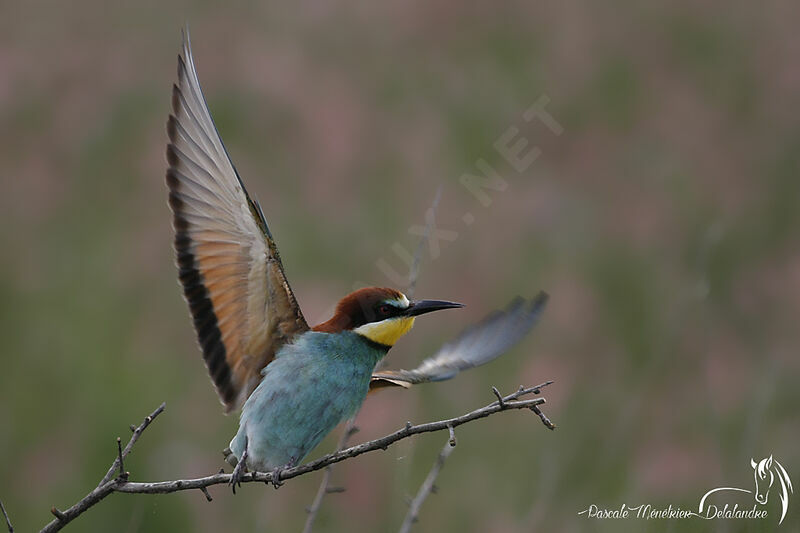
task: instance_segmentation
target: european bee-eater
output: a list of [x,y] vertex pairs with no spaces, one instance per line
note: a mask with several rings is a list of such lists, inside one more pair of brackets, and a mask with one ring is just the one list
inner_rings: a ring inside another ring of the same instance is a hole
[[297,464],[339,423],[355,414],[371,389],[449,379],[461,370],[488,362],[504,352],[531,328],[548,298],[543,292],[530,301],[518,299],[505,311],[495,312],[446,345],[414,370],[374,371],[376,365],[402,336],[411,329],[417,316],[433,311],[463,306],[457,303],[435,300],[412,301],[395,289],[372,287],[358,290],[340,300],[331,319],[310,329],[285,276],[278,250],[259,204],[249,196],[222,143],[203,96],[194,65],[187,32],[178,61],[178,83],[172,87],[172,113],[168,119],[167,176],[180,280],[191,312],[204,360],[226,412],[242,408],[239,429],[230,444],[229,461],[236,466],[232,480],[233,487],[246,470],[273,471],[275,483],[279,483],[280,470]]

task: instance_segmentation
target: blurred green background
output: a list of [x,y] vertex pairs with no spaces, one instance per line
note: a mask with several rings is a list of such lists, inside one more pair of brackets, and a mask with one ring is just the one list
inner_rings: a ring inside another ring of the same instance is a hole
[[[165,400],[168,409],[143,437],[126,464],[136,481],[202,476],[222,467],[220,452],[236,430],[236,417],[225,417],[206,374],[176,279],[164,179],[165,124],[183,23],[190,24],[199,75],[221,134],[251,193],[259,198],[279,244],[290,280],[309,321],[320,321],[354,284],[394,284],[378,266],[380,259],[399,273],[407,270],[392,245],[411,250],[437,187],[444,184],[437,228],[459,233],[424,258],[417,295],[466,302],[468,308],[423,321],[391,352],[390,364],[409,368],[465,326],[518,295],[546,289],[553,298],[536,332],[501,360],[445,383],[379,394],[366,402],[356,440],[375,438],[405,424],[453,416],[491,402],[491,385],[505,391],[553,378],[545,410],[560,427],[551,434],[532,413],[503,413],[458,429],[459,442],[423,509],[415,531],[772,531],[780,510],[774,488],[765,521],[601,521],[577,515],[592,503],[614,509],[623,503],[694,508],[702,494],[716,486],[752,487],[751,459],[773,455],[799,480],[800,327],[800,49],[796,35],[800,4],[789,2],[730,3],[550,2],[383,2],[289,3],[33,2],[10,1],[0,6],[0,355],[0,496],[20,532],[48,523],[50,506],[67,507],[94,487],[116,454],[115,438]],[[300,531],[321,473],[290,480],[279,492],[254,483],[233,497],[226,487],[213,487],[211,504],[197,491],[163,496],[113,495],[72,525],[69,531]],[[348,489],[325,500],[316,531],[394,531],[447,436],[432,433],[337,466],[332,484]],[[487,207],[458,182],[483,158],[507,181],[506,191],[489,191]],[[520,173],[493,146],[511,126],[542,154]],[[562,135],[521,115],[544,94]],[[781,531],[797,530],[800,514],[795,495]],[[337,435],[332,435],[311,456],[331,451]],[[747,508],[752,498],[728,496]]]

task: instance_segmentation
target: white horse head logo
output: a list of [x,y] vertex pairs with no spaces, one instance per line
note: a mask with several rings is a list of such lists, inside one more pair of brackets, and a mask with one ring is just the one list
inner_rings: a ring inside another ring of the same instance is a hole
[[769,492],[777,477],[780,484],[780,492],[779,496],[782,506],[781,523],[785,517],[788,507],[788,495],[793,492],[793,487],[787,472],[779,462],[771,456],[760,460],[757,464],[751,457],[751,465],[754,470],[754,475],[756,487],[754,493],[756,501],[760,504],[767,504]]
[[755,491],[751,491],[746,489],[731,487],[721,487],[710,490],[701,498],[698,511],[702,514],[706,506],[706,499],[712,494],[721,491],[734,491],[754,494],[756,502],[763,505],[767,503],[769,492],[777,477],[780,487],[779,497],[781,504],[781,516],[778,524],[781,524],[788,510],[788,502],[789,494],[793,492],[793,487],[788,474],[781,464],[771,456],[756,462],[751,457],[751,465],[754,471],[755,485],[756,483]]

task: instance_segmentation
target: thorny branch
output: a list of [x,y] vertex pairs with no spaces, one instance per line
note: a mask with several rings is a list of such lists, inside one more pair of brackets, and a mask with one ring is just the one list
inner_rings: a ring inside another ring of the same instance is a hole
[[[446,430],[504,411],[516,409],[532,409],[546,403],[545,398],[519,399],[530,394],[539,394],[542,388],[553,383],[548,381],[534,387],[521,387],[516,391],[483,407],[454,418],[416,425],[407,424],[402,428],[383,437],[328,454],[311,462],[282,471],[279,478],[283,481],[322,469],[328,466],[378,449],[385,450],[394,443],[418,434]],[[230,482],[231,474],[220,473],[198,478],[155,482],[133,482],[127,480],[127,474],[112,479],[114,471],[119,469],[120,457],[116,457],[101,483],[81,500],[63,512],[53,507],[50,511],[57,517],[40,531],[45,532],[59,531],[67,524],[114,492],[145,494],[164,494],[187,490],[200,490],[207,496],[206,488],[213,485],[226,484]],[[133,435],[120,456],[124,459],[147,426],[164,410],[166,404],[162,404],[137,427],[133,428]],[[267,483],[272,481],[272,473],[254,472],[245,474],[242,483],[257,481]]]

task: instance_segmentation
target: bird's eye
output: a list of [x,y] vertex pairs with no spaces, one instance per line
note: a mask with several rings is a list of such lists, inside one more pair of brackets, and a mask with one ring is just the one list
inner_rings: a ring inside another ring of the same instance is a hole
[[381,305],[379,309],[380,313],[385,316],[390,314],[390,306],[389,306],[385,304],[383,305]]

